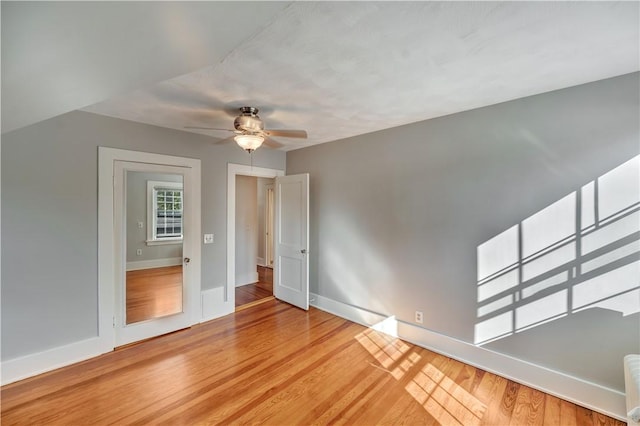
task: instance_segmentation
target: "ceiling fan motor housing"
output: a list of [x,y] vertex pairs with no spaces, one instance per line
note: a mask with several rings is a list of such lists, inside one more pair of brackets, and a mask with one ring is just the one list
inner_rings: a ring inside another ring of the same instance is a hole
[[253,107],[240,107],[241,115],[235,118],[234,123],[234,128],[237,130],[249,132],[259,132],[264,130],[264,125],[262,121],[258,115],[257,116],[258,109]]

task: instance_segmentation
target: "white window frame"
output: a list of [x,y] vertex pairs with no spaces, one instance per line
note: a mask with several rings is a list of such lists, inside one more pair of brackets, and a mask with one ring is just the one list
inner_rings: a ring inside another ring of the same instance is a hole
[[[181,244],[183,240],[183,237],[175,237],[157,238],[156,233],[157,220],[156,205],[156,189],[161,188],[178,189],[183,192],[182,198],[184,196],[183,183],[179,182],[157,181],[147,181],[147,238],[146,242],[147,246],[177,244]],[[184,203],[184,199],[182,199],[182,203]]]

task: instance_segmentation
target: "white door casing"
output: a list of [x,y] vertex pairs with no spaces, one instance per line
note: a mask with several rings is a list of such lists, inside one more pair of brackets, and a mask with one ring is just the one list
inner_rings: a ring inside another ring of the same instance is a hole
[[275,199],[274,184],[269,184],[265,186],[266,190],[265,205],[265,256],[264,258],[266,266],[273,267],[274,247],[274,205]]
[[[200,302],[201,284],[201,247],[199,243],[199,237],[201,229],[200,168],[200,160],[156,154],[100,147],[99,152],[99,278],[99,337],[105,350],[124,344],[183,328],[199,322],[202,315]],[[124,241],[124,228],[121,224],[124,204],[124,174],[126,170],[179,173],[184,175],[184,203],[186,210],[184,216],[184,227],[183,256],[190,259],[189,265],[185,269],[183,296],[183,314],[125,326],[123,296],[124,292],[125,256],[123,247]]]
[[276,298],[306,310],[309,308],[309,260],[308,253],[309,231],[309,174],[304,174],[278,177],[275,181],[275,249],[274,276],[274,293]]

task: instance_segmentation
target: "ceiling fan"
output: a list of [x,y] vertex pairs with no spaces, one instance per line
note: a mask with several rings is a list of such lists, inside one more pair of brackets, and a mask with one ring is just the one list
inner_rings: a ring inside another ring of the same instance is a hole
[[184,126],[188,129],[215,130],[229,131],[237,134],[233,138],[240,147],[250,153],[254,151],[264,144],[264,145],[276,148],[283,146],[282,144],[270,138],[271,136],[275,136],[291,138],[298,138],[307,139],[307,132],[303,130],[268,130],[264,128],[264,123],[258,115],[258,108],[246,106],[239,108],[241,114],[234,119],[234,130],[217,128],[193,126]]

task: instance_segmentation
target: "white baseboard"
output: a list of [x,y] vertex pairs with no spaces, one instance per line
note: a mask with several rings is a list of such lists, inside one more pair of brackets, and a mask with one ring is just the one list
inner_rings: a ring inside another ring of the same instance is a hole
[[1,376],[0,383],[4,385],[82,361],[92,358],[110,351],[114,348],[106,346],[104,340],[98,337],[94,337],[74,343],[13,359],[5,361],[1,363]]
[[255,272],[251,272],[236,277],[236,282],[235,287],[239,287],[250,284],[256,283],[259,279],[258,273],[256,270]]
[[261,257],[258,257],[257,260],[257,265],[260,266],[268,266],[265,263],[265,259]]
[[202,290],[202,318],[200,322],[204,322],[227,315],[235,311],[235,307],[233,302],[224,300],[225,287],[218,287],[212,289]]
[[[2,362],[0,366],[0,384],[5,385],[95,357],[114,350],[112,345],[104,338],[94,337],[88,339]],[[224,300],[225,286],[202,291],[201,301],[202,305],[202,317],[198,322],[204,322],[227,315],[235,311],[234,302]]]
[[148,269],[155,268],[173,266],[177,266],[182,264],[182,257],[175,257],[173,258],[167,258],[138,261],[127,262],[126,266],[126,270],[129,271]]
[[365,326],[383,325],[376,328],[417,345],[522,384],[626,422],[625,397],[624,393],[560,372],[471,344],[424,328],[376,313],[315,294],[310,294],[310,304],[317,308]]

